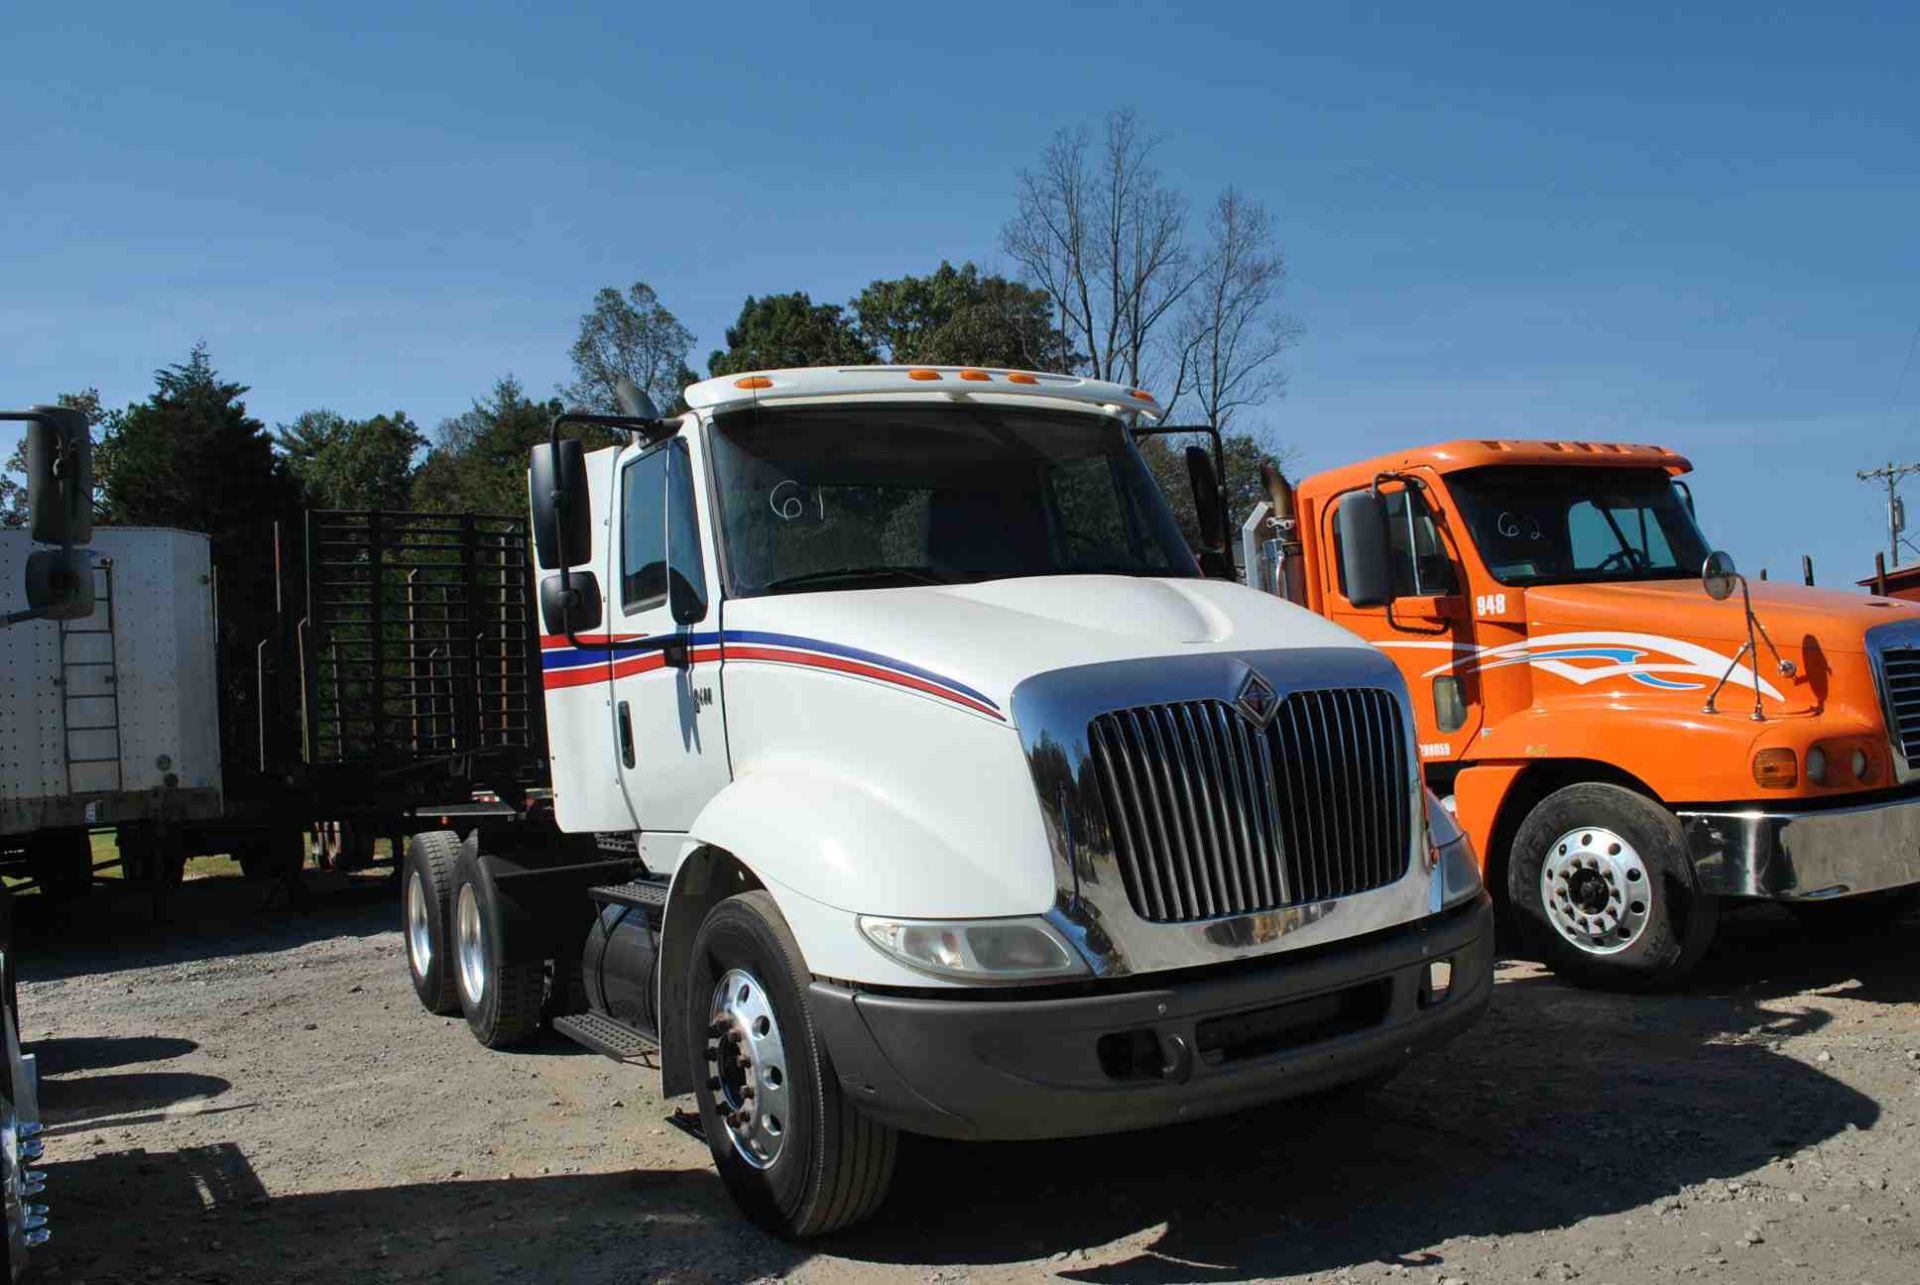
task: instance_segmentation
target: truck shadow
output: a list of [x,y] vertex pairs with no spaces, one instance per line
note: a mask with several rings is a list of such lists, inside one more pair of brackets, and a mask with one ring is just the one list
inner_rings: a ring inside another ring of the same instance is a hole
[[[832,1243],[833,1253],[879,1263],[991,1264],[1043,1259],[1066,1278],[1103,1282],[1224,1280],[1332,1271],[1358,1263],[1436,1265],[1442,1240],[1555,1230],[1679,1194],[1695,1184],[1739,1175],[1880,1117],[1873,1100],[1771,1046],[1822,1028],[1827,1015],[1807,1010],[1769,1011],[1696,994],[1648,1000],[1574,990],[1541,973],[1502,981],[1483,1026],[1368,1098],[1295,1103],[1150,1133],[1037,1144],[966,1145],[917,1140],[908,1152],[890,1204],[872,1224]],[[1073,1252],[1148,1232],[1152,1238],[1118,1264],[1076,1269]]]
[[433,1280],[726,1282],[784,1276],[811,1255],[741,1224],[711,1171],[677,1170],[422,1183],[271,1197],[238,1145],[221,1143],[161,1153],[132,1150],[49,1167],[49,1192],[59,1192],[62,1232],[38,1261],[68,1279],[225,1282]]

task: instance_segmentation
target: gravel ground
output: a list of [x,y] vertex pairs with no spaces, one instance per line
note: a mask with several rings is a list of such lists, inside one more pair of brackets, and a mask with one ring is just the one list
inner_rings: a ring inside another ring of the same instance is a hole
[[1810,943],[1787,916],[1764,907],[1722,920],[1725,938],[1685,994],[1638,1000],[1571,990],[1528,963],[1503,966],[1490,1014],[1473,1034],[1357,1104],[1272,1109],[1158,1132],[1061,1143],[981,1146],[920,1142],[905,1150],[892,1197],[872,1224],[809,1250],[767,1239],[734,1216],[700,1142],[674,1127],[653,1076],[550,1040],[523,1054],[487,1053],[455,1022],[423,1015],[405,976],[394,901],[383,878],[320,876],[313,910],[262,909],[257,888],[221,878],[188,884],[167,930],[155,930],[138,898],[117,889],[52,922],[22,902],[22,1022],[42,1061],[54,1241],[38,1259],[46,1279],[63,1282],[928,1280],[1217,1281],[1260,1279],[1468,1283],[1554,1281],[1913,1282],[1919,1275],[1920,974],[1910,945],[1920,925],[1841,948]]

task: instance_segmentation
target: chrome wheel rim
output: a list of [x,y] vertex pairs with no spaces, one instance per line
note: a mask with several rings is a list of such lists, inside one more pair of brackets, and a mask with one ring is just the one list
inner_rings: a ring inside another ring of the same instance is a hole
[[1550,845],[1540,878],[1540,898],[1549,920],[1562,938],[1584,953],[1606,956],[1628,949],[1642,936],[1649,920],[1656,890],[1645,863],[1631,843],[1617,833],[1599,826],[1566,831]]
[[457,900],[457,956],[461,989],[468,1004],[476,1010],[482,1005],[489,984],[489,964],[484,925],[471,884],[461,884]]
[[707,1057],[712,1069],[708,1086],[722,1124],[738,1156],[757,1169],[771,1168],[783,1151],[788,1122],[789,1091],[783,1037],[766,988],[752,973],[734,968],[720,978],[713,993],[707,1032]]
[[409,874],[406,888],[405,903],[407,942],[410,964],[416,978],[426,979],[433,962],[433,949],[424,884],[418,870]]

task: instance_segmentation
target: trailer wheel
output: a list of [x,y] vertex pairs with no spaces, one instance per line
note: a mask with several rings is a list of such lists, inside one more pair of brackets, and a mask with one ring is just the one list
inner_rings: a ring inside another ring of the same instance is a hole
[[509,954],[514,930],[527,931],[495,884],[475,849],[463,849],[456,863],[451,921],[452,964],[461,1008],[475,1037],[487,1048],[504,1048],[524,1044],[540,1030],[546,986],[545,959],[516,959]]
[[1508,868],[1509,899],[1525,939],[1556,973],[1580,985],[1637,993],[1677,984],[1707,951],[1717,926],[1718,900],[1695,890],[1682,833],[1674,814],[1638,793],[1612,784],[1589,782],[1564,787],[1543,799],[1519,826]]
[[27,869],[44,896],[53,901],[71,901],[83,896],[92,888],[92,857],[90,836],[86,830],[62,830],[31,835],[26,842]]
[[450,917],[455,867],[462,846],[457,834],[444,829],[414,835],[408,843],[403,863],[403,934],[411,977],[418,997],[428,1011],[437,1015],[450,1015],[460,1011],[452,958]]
[[693,943],[687,989],[689,1030],[702,1033],[687,1051],[704,1131],[720,1176],[744,1214],[764,1229],[790,1240],[813,1238],[851,1225],[872,1214],[885,1196],[896,1160],[897,1131],[864,1116],[845,1094],[811,1019],[805,996],[809,977],[799,949],[769,893],[756,889],[724,900],[708,914]]

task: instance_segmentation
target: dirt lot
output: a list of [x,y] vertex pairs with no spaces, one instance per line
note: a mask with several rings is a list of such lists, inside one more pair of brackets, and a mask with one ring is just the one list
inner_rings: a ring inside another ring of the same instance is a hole
[[24,909],[23,1024],[41,1053],[55,1239],[40,1261],[52,1281],[626,1281],[1063,1279],[1090,1282],[1221,1281],[1253,1278],[1460,1283],[1554,1281],[1910,1282],[1920,1277],[1920,1002],[1912,921],[1899,933],[1843,949],[1811,944],[1788,917],[1762,908],[1726,921],[1726,938],[1685,995],[1638,1001],[1570,990],[1528,964],[1504,967],[1491,1012],[1474,1037],[1422,1062],[1388,1090],[1351,1108],[1280,1108],[1156,1133],[1045,1145],[915,1145],[906,1152],[892,1199],[872,1225],[810,1251],[771,1241],[734,1218],[699,1142],[675,1128],[648,1075],[552,1041],[519,1056],[482,1051],[460,1023],[424,1016],[410,991],[385,881],[333,877],[311,912],[261,911],[254,887],[219,878],[188,884],[171,930],[153,930],[137,897],[115,889],[55,923]]

